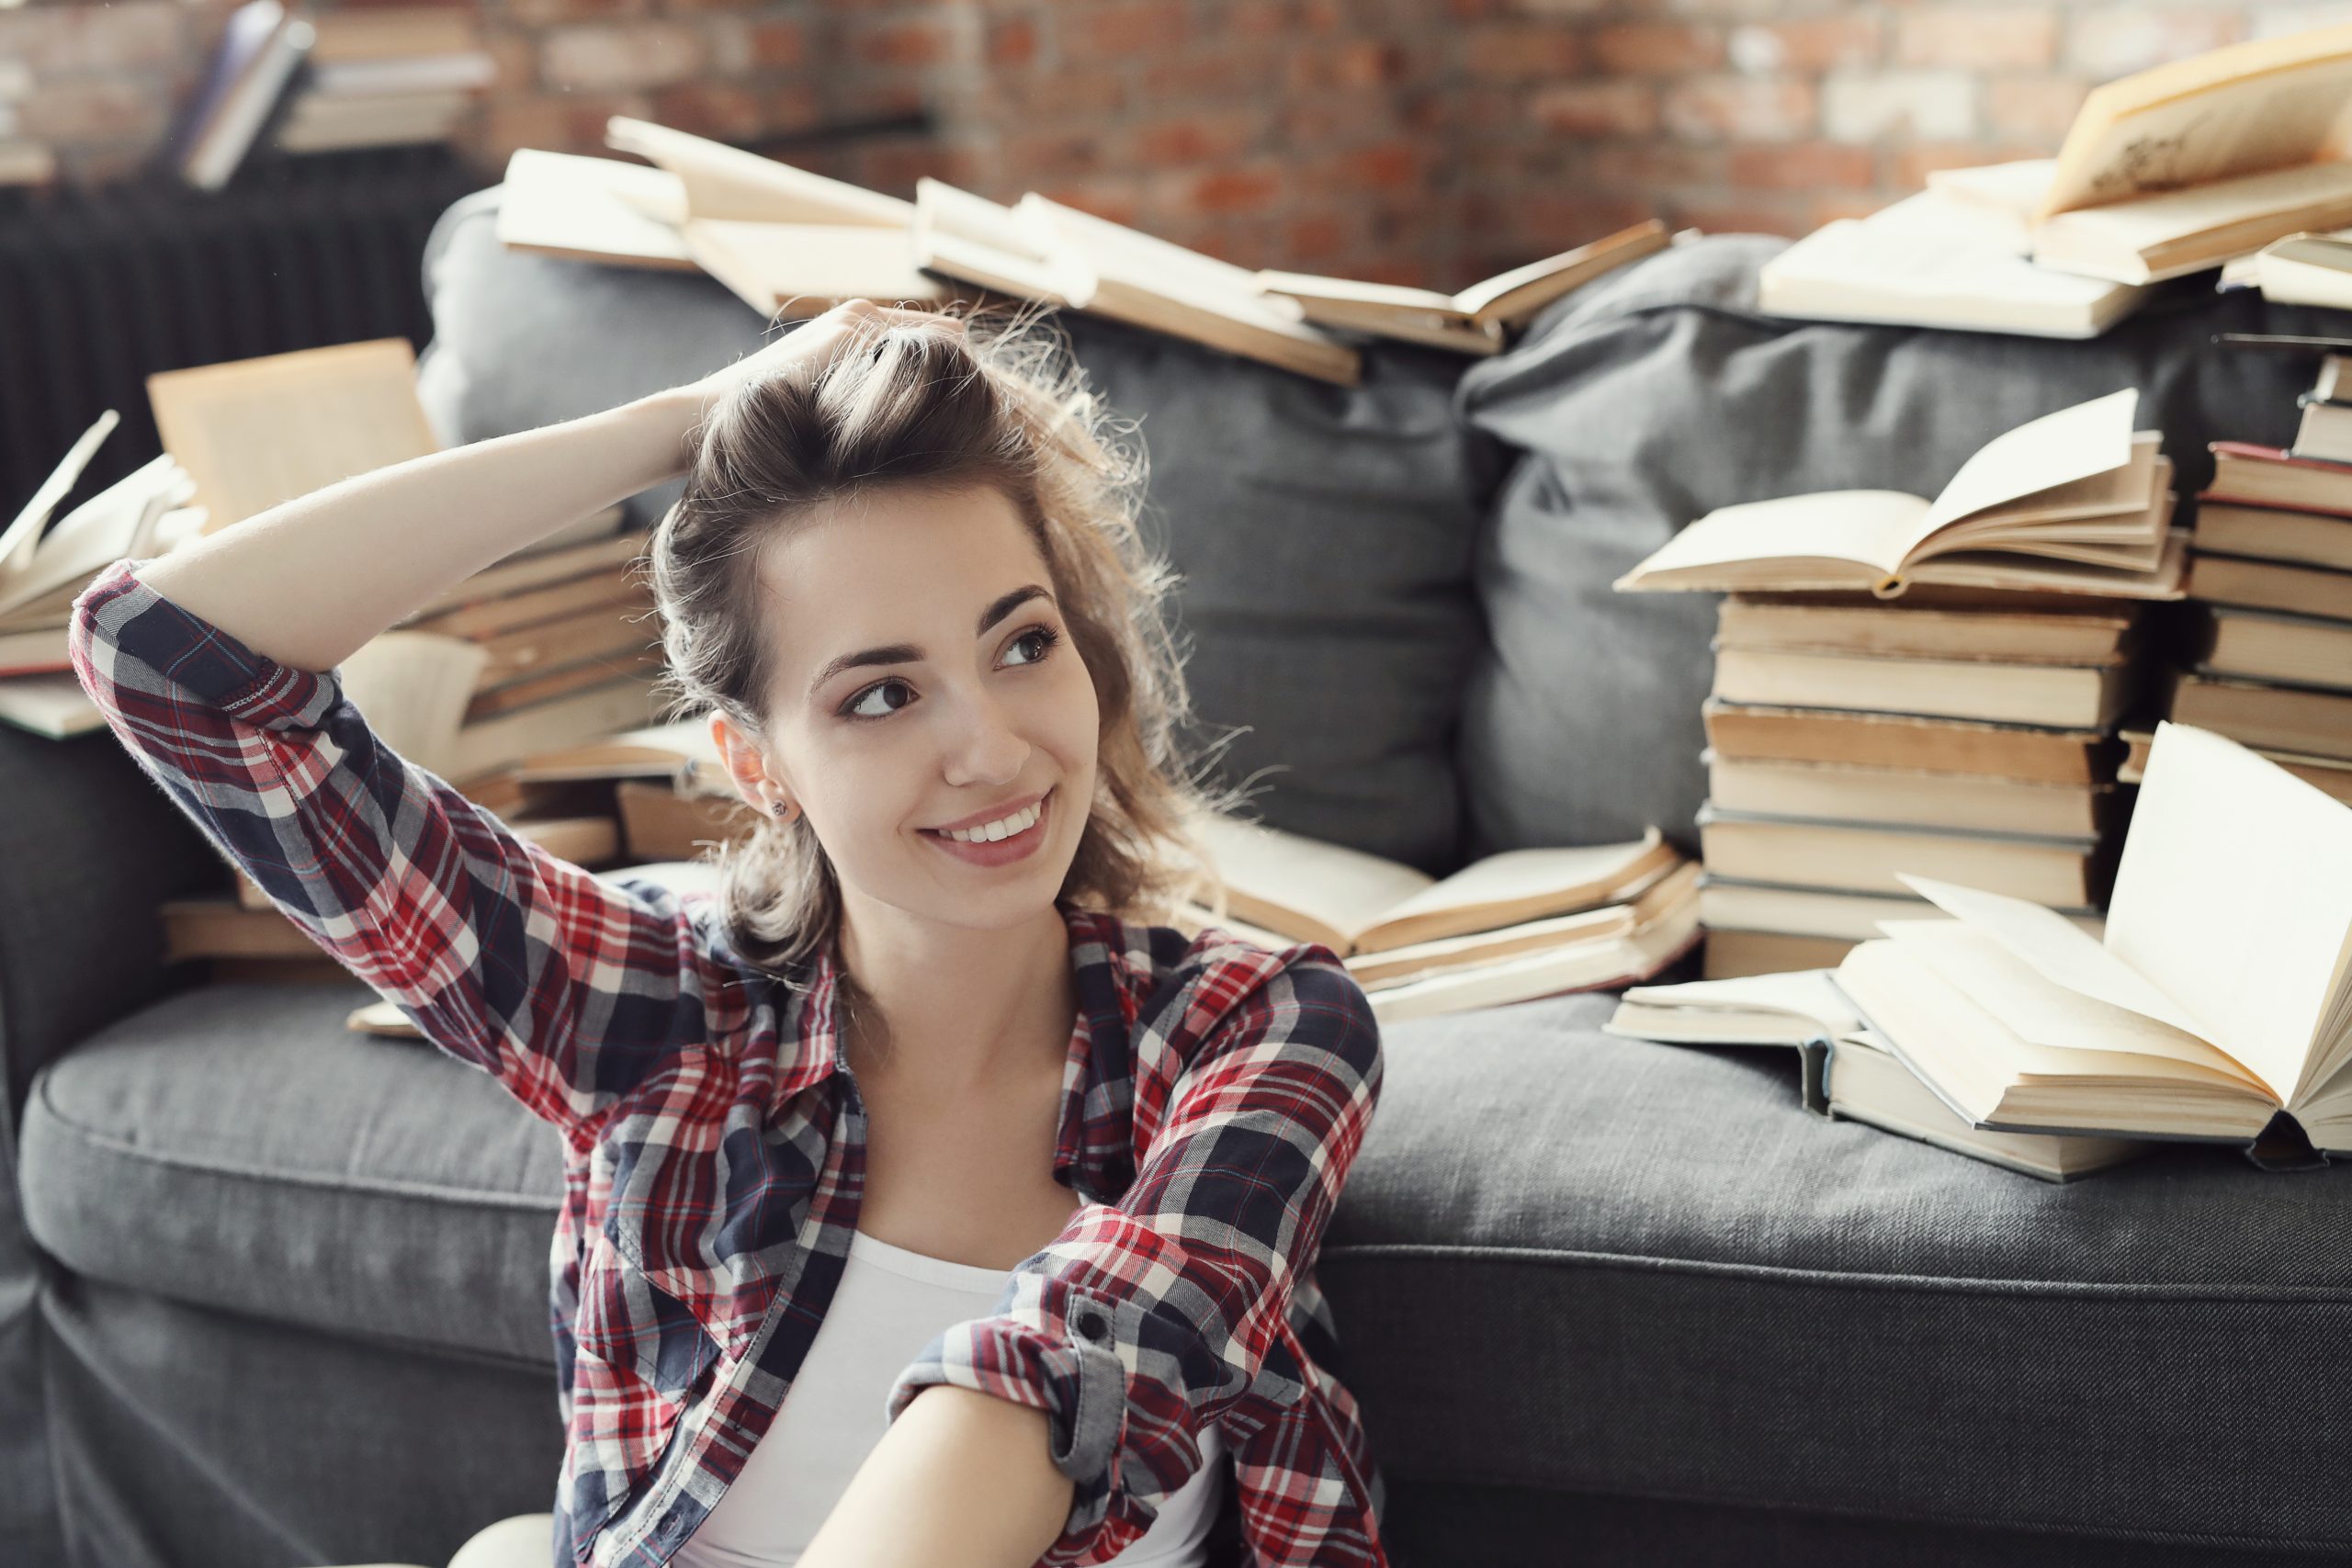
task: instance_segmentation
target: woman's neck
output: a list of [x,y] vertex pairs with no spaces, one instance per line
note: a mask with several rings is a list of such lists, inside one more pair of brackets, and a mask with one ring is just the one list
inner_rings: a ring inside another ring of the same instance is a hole
[[919,921],[888,906],[860,915],[845,912],[839,947],[843,966],[879,1013],[879,1020],[853,1021],[849,1027],[850,1060],[859,1074],[914,1072],[938,1090],[990,1083],[1037,1071],[1043,1056],[1057,1064],[1066,1051],[1078,1007],[1066,919],[1057,903],[1015,927],[988,930]]

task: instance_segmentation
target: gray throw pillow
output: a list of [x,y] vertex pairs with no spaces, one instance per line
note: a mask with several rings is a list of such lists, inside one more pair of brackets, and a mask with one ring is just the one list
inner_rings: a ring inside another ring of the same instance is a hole
[[1932,497],[1985,441],[2027,420],[2123,387],[2140,387],[2139,427],[2162,429],[2184,501],[2211,479],[2210,439],[2290,440],[2314,360],[2211,347],[2215,332],[2330,333],[2352,328],[2343,313],[2269,305],[2248,293],[2215,294],[2210,275],[2177,280],[2104,336],[2091,341],[1777,320],[1755,310],[1755,270],[1787,241],[1730,234],[1672,247],[1552,306],[1511,351],[1473,366],[1457,389],[1464,418],[1521,451],[1478,552],[1477,581],[1493,637],[1472,681],[1460,738],[1468,857],[1523,847],[1630,840],[1653,822],[1695,852],[1695,815],[1706,791],[1700,705],[1712,683],[1715,593],[1612,593],[1610,584],[1692,520],[1728,503],[1836,489],[1884,487]]

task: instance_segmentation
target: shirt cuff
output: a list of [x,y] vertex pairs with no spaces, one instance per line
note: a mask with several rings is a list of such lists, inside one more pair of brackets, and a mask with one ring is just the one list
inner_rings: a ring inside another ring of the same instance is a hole
[[[93,671],[105,688],[156,689],[153,695],[177,689],[253,725],[267,728],[317,727],[343,697],[337,671],[314,672],[281,663],[150,588],[134,572],[153,560],[123,558],[103,570],[75,600],[68,639],[76,667]],[[108,709],[118,705],[100,690],[95,694]]]

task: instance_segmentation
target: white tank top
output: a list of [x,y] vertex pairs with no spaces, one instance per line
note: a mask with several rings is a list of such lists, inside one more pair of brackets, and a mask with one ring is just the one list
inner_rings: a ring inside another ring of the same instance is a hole
[[[887,1427],[885,1407],[889,1387],[933,1337],[956,1323],[994,1313],[1011,1273],[917,1254],[854,1230],[842,1277],[797,1376],[771,1423],[705,1521],[669,1560],[677,1568],[787,1568],[796,1562]],[[1166,1500],[1144,1535],[1108,1562],[1124,1568],[1202,1568],[1226,1479],[1222,1442],[1213,1429],[1202,1436],[1203,1468]]]

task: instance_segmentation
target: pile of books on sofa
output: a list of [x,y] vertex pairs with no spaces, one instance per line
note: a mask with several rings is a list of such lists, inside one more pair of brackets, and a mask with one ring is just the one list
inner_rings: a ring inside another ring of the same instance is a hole
[[1600,276],[1663,248],[1673,237],[1653,219],[1452,293],[1230,264],[1030,192],[1008,205],[925,175],[910,201],[645,120],[616,115],[608,121],[607,144],[647,164],[520,149],[505,169],[498,232],[508,246],[602,264],[704,270],[764,317],[810,316],[851,297],[940,307],[1000,299],[1096,313],[1342,385],[1360,380],[1364,339],[1391,338],[1482,356],[1496,353],[1544,307]]
[[2236,1148],[2263,1168],[2301,1168],[2352,1153],[2352,809],[2256,752],[2210,730],[2159,722],[2103,931],[2095,937],[2051,908],[1957,881],[1905,876],[1940,918],[1890,919],[1832,968],[1627,992],[1611,1031],[1662,1041],[1795,1044],[1804,1055],[1805,1103],[2052,1179],[2066,1179],[2129,1159],[2156,1141],[2199,1141]]
[[1932,501],[1885,491],[1838,491],[1729,505],[1696,521],[1617,581],[1620,591],[1721,591],[1713,691],[1703,708],[1711,794],[1699,817],[1707,976],[1717,978],[1832,964],[1885,919],[1927,912],[1901,874],[1967,879],[2054,908],[2096,930],[2127,814],[2116,785],[2120,724],[2134,708],[2150,665],[2143,612],[2179,594],[2186,536],[2172,527],[2171,467],[2154,433],[2135,428],[2136,391],[2126,389],[2028,423],[1985,445]]
[[[1835,220],[1768,262],[1758,276],[1759,309],[1801,318],[1901,323],[2064,337],[2093,337],[2143,305],[2154,284],[2221,268],[2294,235],[2352,224],[2352,145],[2344,134],[2344,105],[2352,95],[2352,24],[2243,42],[2107,83],[2089,91],[2055,156],[1930,174],[1928,190],[1865,218]],[[2296,264],[2288,254],[2273,268],[2282,274]]]
[[[2199,497],[2187,590],[2192,612],[2156,711],[2231,736],[2340,800],[2352,801],[2352,340],[2324,358],[2291,448],[2277,449],[2236,442],[2213,443],[2214,479]],[[2143,728],[2124,732],[2131,747],[2120,777],[2137,780],[2154,735]]]

